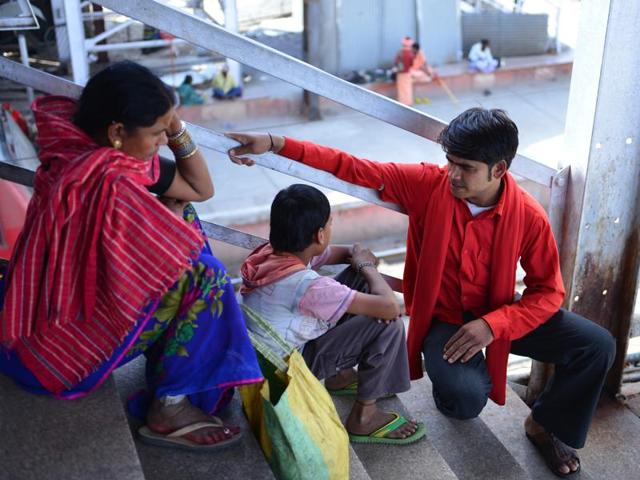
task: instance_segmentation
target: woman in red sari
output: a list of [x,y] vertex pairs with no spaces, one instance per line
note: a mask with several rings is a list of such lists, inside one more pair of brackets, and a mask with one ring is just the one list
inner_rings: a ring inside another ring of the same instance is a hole
[[[30,391],[69,399],[84,395],[97,388],[113,369],[142,353],[147,356],[147,381],[151,396],[140,438],[152,444],[212,450],[239,440],[239,428],[227,425],[211,415],[227,403],[234,386],[261,380],[261,375],[224,267],[212,254],[189,201],[202,201],[213,196],[213,186],[205,161],[176,112],[174,92],[147,69],[132,62],[120,62],[109,67],[90,79],[79,101],[57,96],[39,98],[33,105],[38,131],[40,165],[34,179],[34,194],[4,279],[0,270],[0,370]],[[158,148],[168,143],[176,162],[158,159]]]

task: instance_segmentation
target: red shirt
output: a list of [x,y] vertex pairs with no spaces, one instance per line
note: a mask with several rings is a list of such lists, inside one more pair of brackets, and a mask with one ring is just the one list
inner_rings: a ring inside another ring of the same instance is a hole
[[[456,199],[451,236],[440,290],[433,316],[449,323],[462,324],[462,311],[469,311],[489,324],[495,338],[514,340],[522,337],[546,321],[559,310],[564,298],[564,291],[556,243],[548,219],[540,206],[531,196],[526,196],[527,229],[521,251],[520,263],[526,274],[524,281],[526,288],[520,300],[490,311],[488,297],[493,238],[496,222],[502,214],[505,200],[502,196],[495,208],[473,217],[465,201]],[[440,167],[422,164],[379,163],[357,158],[341,151],[286,138],[285,145],[278,154],[330,172],[342,179],[363,186],[380,189],[383,200],[399,203],[409,214],[410,220],[404,281],[408,273],[415,278],[422,237],[423,212],[414,206],[416,197],[428,198],[430,185],[442,173]],[[413,292],[415,285],[405,285],[405,298],[408,288]],[[412,306],[407,302],[408,310]]]

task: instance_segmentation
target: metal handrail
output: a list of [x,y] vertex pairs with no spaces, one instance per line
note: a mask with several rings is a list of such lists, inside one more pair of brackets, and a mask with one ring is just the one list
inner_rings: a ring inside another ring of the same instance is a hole
[[[230,32],[219,26],[168,5],[152,0],[95,0],[100,5],[186,40],[195,45],[214,51],[299,87],[322,96],[435,142],[439,133],[446,123],[436,118],[371,91],[343,80],[322,70],[248,38]],[[550,187],[557,170],[518,154],[512,163],[511,172],[545,186]]]
[[[203,229],[208,238],[220,241],[235,246],[249,250],[253,250],[268,241],[264,238],[210,222],[200,220]],[[32,170],[15,165],[11,163],[0,160],[0,178],[31,187],[36,173]],[[402,293],[402,280],[385,274],[381,274],[384,279],[394,291]]]
[[[247,155],[254,158],[257,164],[263,167],[318,184],[331,189],[395,211],[403,212],[397,204],[381,201],[377,190],[362,187],[340,180],[331,174],[308,166],[272,153],[257,156]],[[0,76],[51,94],[62,95],[77,99],[82,91],[82,87],[72,82],[0,57]],[[225,154],[232,148],[238,146],[238,142],[227,137],[222,133],[192,124],[188,124],[190,132],[200,147],[210,149]]]

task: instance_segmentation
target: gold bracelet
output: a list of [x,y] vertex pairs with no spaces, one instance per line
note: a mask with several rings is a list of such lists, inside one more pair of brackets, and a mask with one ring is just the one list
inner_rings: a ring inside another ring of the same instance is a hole
[[184,121],[181,121],[181,127],[177,134],[171,135],[167,135],[169,142],[176,139],[182,135],[186,130],[186,125]]
[[198,151],[198,149],[196,145],[195,148],[191,151],[183,155],[176,157],[181,160],[185,160],[190,158],[195,155]]
[[169,147],[178,147],[184,144],[192,142],[192,138],[187,130],[183,130],[179,135],[168,140],[168,143]]
[[191,137],[189,133],[185,130],[180,137],[168,143],[169,147],[176,157],[176,158],[183,159],[189,158],[194,155],[197,151],[197,146]]

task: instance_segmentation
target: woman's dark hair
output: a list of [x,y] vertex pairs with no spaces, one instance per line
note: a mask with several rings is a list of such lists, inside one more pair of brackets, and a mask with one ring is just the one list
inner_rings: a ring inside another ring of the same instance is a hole
[[490,170],[499,161],[504,160],[509,168],[512,160],[515,157],[518,145],[518,129],[516,125],[503,110],[495,109],[472,108],[465,111],[454,119],[441,132],[438,137],[438,141],[446,153],[465,159],[483,162],[487,164]]
[[310,246],[317,231],[326,225],[330,216],[330,207],[327,197],[319,190],[311,186],[299,184],[294,184],[278,192],[271,205],[270,224],[270,233],[269,240],[274,250],[285,252],[299,252]]
[[171,88],[164,83],[147,68],[130,61],[122,61],[111,65],[92,77],[84,88],[80,98],[73,120],[75,124],[91,136],[95,136],[105,132],[109,125],[114,122],[122,122],[127,131],[131,132],[140,127],[148,127],[154,124],[158,118],[167,113],[176,102],[175,96]]

